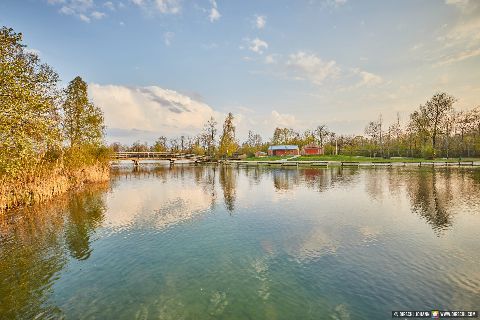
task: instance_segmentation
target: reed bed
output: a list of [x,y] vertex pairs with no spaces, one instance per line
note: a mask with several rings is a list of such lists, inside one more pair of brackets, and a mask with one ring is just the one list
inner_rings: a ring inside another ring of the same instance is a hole
[[53,164],[46,166],[37,166],[15,177],[0,176],[0,214],[4,214],[7,210],[18,207],[31,205],[35,203],[41,203],[74,188],[76,189],[80,188],[87,183],[109,181],[109,167],[102,162],[72,168],[68,168],[61,164]]

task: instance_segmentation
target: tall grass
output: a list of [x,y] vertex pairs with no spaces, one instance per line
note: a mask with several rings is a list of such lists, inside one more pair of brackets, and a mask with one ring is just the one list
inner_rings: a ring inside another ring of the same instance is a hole
[[67,150],[54,159],[45,159],[30,166],[24,166],[22,170],[14,175],[0,174],[0,214],[9,209],[21,206],[27,206],[36,203],[44,202],[73,188],[80,188],[86,183],[106,181],[109,179],[108,152],[106,148],[92,147],[86,147],[82,148],[72,149]]

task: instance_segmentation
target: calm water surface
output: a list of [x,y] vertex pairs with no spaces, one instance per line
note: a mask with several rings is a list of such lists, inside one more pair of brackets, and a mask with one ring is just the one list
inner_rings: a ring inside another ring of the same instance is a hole
[[224,319],[390,319],[392,309],[480,309],[480,170],[457,168],[355,168],[293,169],[198,167],[150,167],[116,169],[109,185],[98,185],[58,199],[53,203],[13,213],[14,219],[0,222],[0,319],[6,319]]

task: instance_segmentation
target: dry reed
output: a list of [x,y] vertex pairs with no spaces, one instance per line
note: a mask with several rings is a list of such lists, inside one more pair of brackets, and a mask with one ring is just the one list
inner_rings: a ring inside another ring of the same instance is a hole
[[0,215],[6,211],[13,208],[30,205],[43,202],[63,193],[73,188],[77,189],[82,187],[86,183],[107,181],[109,178],[109,166],[99,162],[98,163],[73,169],[64,167],[63,165],[45,166],[38,166],[14,178],[5,176],[0,176]]

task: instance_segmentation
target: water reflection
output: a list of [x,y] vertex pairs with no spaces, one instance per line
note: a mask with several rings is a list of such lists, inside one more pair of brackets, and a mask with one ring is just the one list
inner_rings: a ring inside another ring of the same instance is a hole
[[238,173],[238,170],[233,169],[228,167],[221,167],[219,170],[220,174],[219,178],[223,193],[224,197],[224,202],[228,211],[232,212],[235,208],[236,192],[236,181]]
[[106,206],[104,200],[101,196],[101,190],[95,190],[89,189],[78,196],[72,197],[68,204],[67,209],[69,213],[68,218],[69,220],[66,225],[65,235],[67,247],[72,257],[73,257],[79,260],[85,260],[90,256],[91,252],[90,244],[92,235],[97,227],[101,226],[104,220],[104,214],[106,210]]
[[[478,195],[480,191],[480,170],[475,169],[441,168],[363,168],[307,168],[303,169],[289,168],[276,168],[272,169],[255,167],[246,168],[240,171],[236,168],[222,167],[218,169],[220,174],[219,179],[226,207],[230,211],[235,210],[236,188],[239,173],[243,173],[250,185],[258,184],[266,177],[270,178],[276,191],[287,191],[299,187],[306,187],[323,193],[336,187],[351,188],[356,185],[365,185],[365,191],[372,200],[381,200],[389,194],[394,197],[400,198],[405,194],[409,199],[412,212],[418,214],[429,224],[438,236],[453,226],[453,217],[462,207],[471,212],[477,212],[471,208],[479,208]],[[214,190],[214,179],[207,182]],[[216,198],[212,197],[212,203],[216,202]]]
[[443,230],[448,229],[452,224],[452,217],[451,210],[453,197],[452,182],[454,178],[449,170],[442,173],[436,172],[424,172],[420,171],[414,178],[407,181],[407,189],[412,205],[412,211],[419,214],[430,224],[435,231],[439,233]]
[[466,209],[471,212],[475,212],[474,208],[478,208],[478,196],[480,193],[480,188],[477,170],[459,170],[446,168],[439,170],[418,170],[416,174],[402,175],[405,183],[407,193],[411,203],[411,210],[421,216],[430,224],[437,235],[440,235],[446,230],[453,227],[454,215],[460,212],[462,208]]
[[[107,311],[126,317],[245,318],[290,318],[300,314],[305,318],[334,317],[341,318],[355,313],[360,318],[383,318],[364,306],[382,301],[388,310],[394,304],[405,307],[424,296],[434,302],[457,301],[474,305],[480,283],[480,272],[471,269],[478,251],[478,240],[469,228],[470,217],[477,218],[480,211],[480,170],[448,168],[286,168],[190,166],[115,167],[110,185],[91,186],[79,193],[56,199],[55,203],[12,213],[12,219],[0,221],[0,318],[16,318],[103,317]],[[427,292],[411,293],[409,287],[429,280],[438,286]],[[463,245],[448,242],[450,233]],[[437,271],[437,279],[428,278],[433,269]],[[413,266],[403,261],[417,259]],[[438,289],[441,293],[427,297]],[[455,296],[448,295],[456,287]]]
[[35,318],[48,319],[61,317],[61,309],[48,303],[48,299],[52,292],[52,286],[60,271],[64,268],[68,261],[67,252],[73,257],[81,260],[89,257],[91,250],[91,236],[97,226],[101,225],[105,205],[102,196],[109,185],[97,185],[87,190],[71,196],[57,198],[55,202],[16,212],[12,212],[1,221],[0,229],[0,319],[31,319]]

